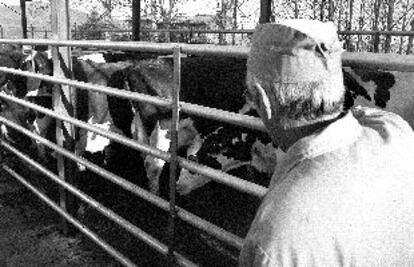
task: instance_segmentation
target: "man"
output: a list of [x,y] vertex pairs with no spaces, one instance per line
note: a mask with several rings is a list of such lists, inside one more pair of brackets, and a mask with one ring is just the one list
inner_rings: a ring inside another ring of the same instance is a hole
[[281,146],[288,153],[277,165],[268,191],[251,226],[240,255],[240,266],[414,266],[414,135],[409,125],[397,115],[380,110],[360,107],[349,110],[343,110],[344,90],[341,63],[341,46],[332,23],[302,20],[291,20],[280,24],[265,24],[257,26],[247,64],[247,83],[249,90],[249,97],[254,103],[274,142]]

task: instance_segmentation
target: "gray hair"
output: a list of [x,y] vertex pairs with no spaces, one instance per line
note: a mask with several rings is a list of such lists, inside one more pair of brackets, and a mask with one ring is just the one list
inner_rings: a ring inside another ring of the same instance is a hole
[[[290,83],[265,80],[255,77],[248,69],[246,79],[248,91],[247,96],[257,110],[259,103],[258,99],[260,96],[258,91],[261,86],[269,99],[271,109],[277,108],[277,115],[281,122],[289,120],[305,120],[309,121],[316,120],[324,116],[334,114],[342,111],[344,102],[345,89],[342,83],[338,84],[337,79],[332,79],[332,76],[322,80],[309,82],[302,82]],[[342,77],[342,72],[340,76]]]

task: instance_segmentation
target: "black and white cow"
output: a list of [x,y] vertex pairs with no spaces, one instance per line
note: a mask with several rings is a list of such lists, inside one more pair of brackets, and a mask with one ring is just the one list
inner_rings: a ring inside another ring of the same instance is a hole
[[[27,78],[7,73],[0,72],[0,91],[3,93],[21,98],[25,98],[27,91]],[[28,128],[30,123],[28,119],[29,109],[10,101],[0,99],[0,115],[13,122]],[[18,47],[10,46],[0,46],[0,66],[16,69],[21,69],[24,63],[27,56],[21,52],[21,51]],[[17,131],[4,125],[1,125],[1,132],[4,137],[18,146],[19,148],[24,149],[31,147],[31,139]]]
[[[184,114],[179,124],[178,144],[181,156],[197,161],[202,164],[228,172],[241,167],[249,169],[243,175],[245,179],[267,185],[274,166],[271,162],[275,160],[276,151],[272,146],[268,137],[265,133],[210,120]],[[242,113],[252,112],[244,96],[246,88],[244,80],[245,70],[245,60],[233,58],[207,57],[183,57],[182,62],[182,70],[180,98],[183,101],[219,109]],[[171,58],[160,58],[140,61],[126,75],[127,83],[129,90],[161,97],[168,99],[172,99],[173,69]],[[141,140],[164,151],[168,151],[170,146],[169,135],[169,129],[171,122],[171,111],[145,103],[133,103],[134,107],[139,118],[134,120],[138,126],[132,129],[145,129],[145,132],[133,131],[140,135]],[[163,195],[169,190],[163,185],[167,184],[161,177],[162,171],[167,169],[163,160],[147,155],[145,161],[151,192]],[[202,177],[191,173],[186,170],[182,170],[177,182],[179,193],[184,195],[210,181],[207,177]],[[267,156],[267,162],[258,159]]]
[[376,70],[372,70],[359,68],[352,68],[345,67],[344,70],[345,76],[350,84],[348,92],[348,95],[351,96],[349,104],[377,107],[396,113],[402,117],[414,128],[414,108],[413,110],[414,100],[413,87],[414,77],[413,73],[408,72],[404,72]]
[[[199,117],[181,113],[178,132],[178,151],[180,156],[267,187],[274,168],[278,153],[266,133]],[[182,68],[180,100],[191,103],[229,111],[251,115],[255,113],[250,107],[244,96],[246,88],[245,81],[246,64],[244,59],[213,57],[183,57]],[[222,185],[206,177],[180,168],[177,178],[178,200],[180,206],[223,227],[227,225],[241,235],[245,234],[260,202],[258,198]],[[116,77],[121,77],[115,87],[119,87],[126,82],[126,88],[131,91],[172,99],[173,77],[173,64],[171,58],[162,58],[141,60],[128,70],[119,73]],[[132,125],[132,132],[135,139],[164,151],[170,151],[170,141],[171,110],[142,102],[133,102],[134,117]],[[168,199],[168,163],[147,154],[145,158],[145,167],[151,192]],[[126,106],[129,104],[125,103],[117,106]],[[225,217],[224,210],[228,213]]]
[[[139,153],[101,136],[82,129],[77,136],[75,153],[81,155],[106,168],[120,175],[126,174],[130,180],[134,180],[133,176],[143,171],[142,158]],[[78,89],[77,114],[78,118],[95,126],[131,137],[130,131],[133,115],[130,109],[131,116],[125,113],[117,112],[117,106],[108,107],[107,95]],[[97,53],[73,59],[73,79],[100,85],[111,85],[114,73],[133,64],[132,61],[125,61],[106,63],[102,54]],[[55,135],[54,119],[41,113],[36,112],[13,103],[7,103],[3,107],[2,115],[23,126],[52,141],[56,140]],[[12,91],[13,95],[36,103],[48,108],[52,108],[52,96],[53,84],[36,79],[20,79],[26,81],[19,86],[8,75],[6,80],[11,81],[7,84],[8,88],[18,88],[17,93]],[[49,51],[35,51],[28,56],[22,56],[21,64],[9,65],[4,65],[47,75],[53,75],[53,65]],[[45,161],[53,160],[43,145],[34,142],[39,158]],[[120,159],[129,158],[129,164],[121,164]],[[146,184],[146,179],[141,178],[141,184]],[[118,156],[123,153],[124,158]],[[140,176],[145,177],[144,172]]]
[[[201,119],[197,117],[184,115],[180,122],[179,139],[179,147],[186,147],[187,151],[181,151],[182,156],[192,159],[204,164],[227,172],[237,167],[250,165],[253,169],[262,173],[272,174],[277,154],[284,155],[280,151],[276,150],[271,146],[270,141],[266,134],[209,120]],[[188,57],[182,59],[182,72],[180,97],[182,101],[250,115],[255,113],[246,101],[244,95],[246,89],[245,82],[246,63],[244,59],[209,57]],[[344,82],[347,89],[345,98],[347,108],[359,103],[361,98],[373,101],[373,105],[383,108],[390,97],[389,90],[394,84],[394,76],[388,72],[374,71],[359,72],[359,77],[354,71],[344,68]],[[171,99],[172,95],[173,71],[171,60],[164,58],[142,61],[135,66],[127,75],[127,82],[130,90]],[[169,141],[170,111],[143,103],[137,103],[135,109],[140,117],[136,120],[139,128],[148,129],[142,133],[140,139],[164,151],[168,151],[170,146]],[[184,195],[210,181],[208,178],[183,170],[177,184],[178,193]],[[146,159],[146,168],[152,192],[160,194],[160,177],[165,161],[149,156]],[[372,97],[361,79],[374,81],[377,85],[375,93]],[[251,175],[251,179],[266,186],[266,182],[254,180],[256,175]],[[267,181],[268,177],[264,175],[265,179],[258,179]]]
[[[278,158],[284,154],[274,148],[266,134],[192,116],[183,115],[179,125],[179,152],[182,156],[200,163],[266,186],[276,164]],[[242,113],[249,111],[249,106],[244,97],[245,85],[246,62],[242,59],[211,57],[187,57],[182,59],[182,71],[180,97],[181,101]],[[392,104],[404,102],[404,109],[410,112],[413,94],[409,97],[401,93],[410,91],[409,86],[404,86],[404,90],[393,91],[398,82],[395,77],[403,74],[391,73],[377,70],[373,71],[352,70],[344,67],[344,83],[347,90],[345,96],[347,109],[361,103],[361,99],[366,99],[371,105],[393,111],[401,115],[413,125],[414,114],[403,112],[401,104]],[[126,77],[129,90],[172,99],[173,67],[169,58],[141,61],[128,72]],[[170,146],[169,140],[170,110],[143,103],[136,103],[135,109],[138,119],[134,119],[137,123],[137,129],[145,129],[144,132],[135,131],[141,140],[164,151],[168,151]],[[194,195],[194,199],[200,199],[201,194],[207,194],[204,185],[215,188],[216,192],[220,191],[215,183],[209,183],[211,179],[182,169],[177,181],[177,192],[182,195]],[[162,160],[147,155],[145,163],[151,191],[164,197],[168,197],[167,164]],[[229,191],[220,192],[225,195],[230,195]]]

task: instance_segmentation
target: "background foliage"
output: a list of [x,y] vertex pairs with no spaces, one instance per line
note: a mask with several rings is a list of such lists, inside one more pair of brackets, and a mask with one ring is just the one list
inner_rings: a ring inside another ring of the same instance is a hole
[[[412,0],[273,0],[271,21],[277,21],[290,18],[304,18],[335,22],[339,31],[364,31],[364,35],[341,35],[345,43],[344,47],[350,51],[367,51],[411,54],[413,49],[413,37],[368,33],[374,31],[414,31],[414,6]],[[148,29],[252,29],[258,23],[260,12],[260,0],[141,0],[141,28]],[[76,23],[77,31],[76,39],[101,39],[126,40],[130,39],[130,33],[124,32],[115,33],[115,31],[131,29],[132,0],[70,0],[72,25]],[[249,35],[234,35],[229,34],[221,36],[210,34],[166,34],[142,33],[142,39],[161,42],[170,41],[231,44],[249,44]],[[27,6],[28,23],[39,29],[48,27],[49,1],[38,1],[34,0]],[[8,27],[16,27],[20,24],[18,14],[7,14],[5,7],[0,6],[0,10],[4,19],[0,18],[0,24],[4,29]],[[193,9],[193,15],[186,12]],[[38,38],[43,36],[34,36]]]

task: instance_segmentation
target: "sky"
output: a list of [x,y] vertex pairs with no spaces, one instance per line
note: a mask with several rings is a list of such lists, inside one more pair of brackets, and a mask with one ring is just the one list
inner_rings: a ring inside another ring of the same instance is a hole
[[7,5],[11,5],[15,6],[13,5],[18,5],[20,4],[20,0],[0,0],[0,2],[5,4]]

